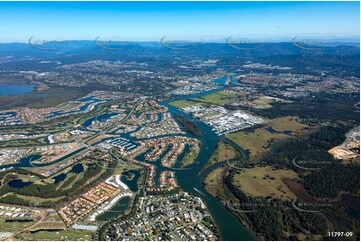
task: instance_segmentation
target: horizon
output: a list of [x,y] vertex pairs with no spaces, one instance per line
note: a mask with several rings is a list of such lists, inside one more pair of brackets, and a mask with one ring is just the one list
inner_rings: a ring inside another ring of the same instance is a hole
[[[177,41],[182,41],[186,42],[191,41],[196,41],[200,44],[227,44],[227,38],[231,38],[233,42],[234,41],[245,41],[244,45],[245,44],[265,44],[288,43],[293,43],[294,38],[297,38],[297,41],[312,41],[310,40],[326,41],[329,43],[360,43],[360,36],[349,37],[345,37],[311,36],[301,36],[285,37],[263,38],[248,38],[234,37],[230,36],[222,38],[216,39],[201,39],[197,40],[189,39],[172,39],[167,37],[168,36],[163,36],[157,40],[141,40],[119,39],[101,39],[97,40],[98,36],[93,39],[40,39],[36,39],[36,36],[31,36],[30,38],[24,41],[0,42],[0,44],[29,44],[30,39],[35,38],[31,41],[36,41],[40,42],[45,41],[73,42],[100,42],[115,41],[124,42],[128,41],[134,43],[161,43],[161,38],[166,37],[168,38],[164,41],[170,41],[168,42]],[[255,42],[258,41],[263,43]],[[254,43],[251,42],[254,41]],[[317,43],[314,44],[317,45]]]

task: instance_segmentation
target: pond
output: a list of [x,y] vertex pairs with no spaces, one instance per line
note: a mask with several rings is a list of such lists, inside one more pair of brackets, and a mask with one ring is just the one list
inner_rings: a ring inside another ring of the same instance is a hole
[[[138,180],[140,176],[140,172],[136,170],[128,170],[130,171],[123,172],[121,177],[121,181],[127,185],[132,192],[137,192],[138,190]],[[129,179],[130,176],[133,179]]]
[[265,128],[265,130],[273,134],[276,133],[280,133],[276,130],[272,128],[274,127],[267,126],[269,127]]
[[84,169],[83,165],[79,163],[80,164],[78,164],[74,166],[73,167],[71,171],[69,171],[77,174],[79,174],[84,171]]
[[67,175],[63,173],[62,173],[58,175],[53,178],[54,180],[54,184],[56,184],[62,181],[66,178]]
[[101,221],[106,221],[108,220],[116,217],[123,213],[128,207],[131,200],[131,198],[129,197],[123,197],[109,210],[106,212],[100,215],[96,218],[96,220]]
[[64,181],[67,176],[68,173],[72,173],[79,174],[84,171],[84,169],[83,165],[79,163],[79,164],[76,165],[72,167],[72,168],[67,174],[63,173],[60,174],[54,177],[53,176],[54,182],[54,184],[56,184],[62,181]]
[[11,180],[11,181],[7,183],[11,188],[23,188],[28,186],[32,184],[32,182],[23,182],[23,181],[19,179],[14,179],[16,180]]

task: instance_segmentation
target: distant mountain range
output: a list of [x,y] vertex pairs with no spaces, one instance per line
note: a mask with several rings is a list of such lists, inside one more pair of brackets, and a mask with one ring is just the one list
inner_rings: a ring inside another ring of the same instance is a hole
[[76,40],[64,41],[50,44],[24,43],[0,43],[0,55],[44,55],[79,54],[80,52],[103,53],[109,53],[146,54],[165,54],[170,53],[174,54],[178,53],[201,54],[238,54],[262,56],[275,55],[306,54],[332,54],[351,55],[358,54],[360,50],[360,44],[355,42],[331,42],[294,40],[294,42],[283,42],[273,43],[244,41],[240,41],[236,39],[233,39],[227,43],[178,42],[164,41],[164,43],[156,42],[135,42],[110,44],[106,41]]

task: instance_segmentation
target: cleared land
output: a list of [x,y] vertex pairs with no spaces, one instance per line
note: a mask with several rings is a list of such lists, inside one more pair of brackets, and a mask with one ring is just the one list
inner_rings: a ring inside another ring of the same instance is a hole
[[169,104],[177,108],[183,108],[193,106],[198,106],[196,105],[200,106],[199,105],[198,103],[186,100],[181,100],[177,101],[171,102]]
[[272,103],[276,102],[291,103],[291,101],[289,101],[278,98],[267,96],[263,96],[253,101],[254,105],[255,103],[256,108],[265,109],[272,108]]
[[270,197],[286,200],[291,200],[296,198],[296,196],[288,187],[283,181],[285,179],[291,180],[292,179],[297,179],[298,175],[294,171],[285,169],[279,170],[275,170],[271,167],[255,167],[257,168],[247,169],[234,176],[233,181],[237,187],[248,195],[256,197],[263,197],[272,196]]
[[270,108],[272,108],[271,102],[272,104],[273,100],[272,99],[264,97],[260,97],[260,98],[253,101],[253,103],[255,103],[257,108],[265,109]]
[[181,167],[186,167],[192,164],[193,164],[199,153],[200,152],[196,151],[191,150],[187,152],[184,156],[182,160]]
[[220,167],[215,169],[208,174],[204,180],[204,185],[205,189],[215,197],[216,197],[221,201],[225,201],[229,200],[230,197],[234,197],[230,194],[227,194],[226,190],[223,187],[223,180],[225,167]]
[[28,240],[35,240],[48,241],[59,240],[78,241],[92,240],[92,236],[95,232],[79,230],[67,229],[69,230],[55,231],[39,231],[34,233],[30,233],[28,232],[22,233],[17,236],[19,239]]
[[0,217],[0,228],[2,232],[17,232],[27,228],[33,225],[35,223],[32,221],[6,221],[6,219],[2,217]]
[[223,92],[225,91],[222,91],[218,92],[207,95],[204,96],[191,99],[192,101],[201,102],[212,104],[219,105],[225,104],[231,101],[237,97],[237,95],[229,93]]
[[289,131],[296,132],[302,129],[303,128],[299,125],[293,122],[293,117],[285,116],[287,117],[284,117],[272,120],[267,123],[270,126],[275,130],[279,132]]
[[240,154],[235,148],[228,144],[222,141],[219,141],[217,147],[217,148],[208,162],[203,166],[202,171],[206,169],[208,167],[216,163],[228,160],[229,159],[233,159],[241,156],[240,155]]
[[[264,127],[258,128],[251,132],[247,131],[241,131],[225,135],[226,137],[240,146],[250,152],[250,157],[252,161],[256,161],[260,159],[265,152],[269,151],[272,144],[278,141],[284,140],[290,138],[295,137],[306,132],[306,128],[302,127],[298,125],[292,121],[292,117],[284,117],[268,121]],[[290,132],[287,134],[283,132]]]

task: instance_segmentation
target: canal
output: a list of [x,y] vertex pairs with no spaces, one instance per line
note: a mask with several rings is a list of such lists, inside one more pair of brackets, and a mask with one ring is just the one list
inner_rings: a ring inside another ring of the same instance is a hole
[[[202,183],[207,174],[215,167],[210,167],[201,173],[200,172],[205,163],[210,159],[216,148],[219,140],[224,138],[213,132],[211,127],[181,110],[174,107],[169,104],[170,102],[178,100],[184,100],[217,92],[224,89],[224,86],[213,90],[191,95],[174,98],[174,99],[161,102],[159,104],[166,106],[174,118],[175,113],[182,115],[195,122],[196,124],[201,130],[203,134],[201,137],[196,137],[189,133],[188,132],[185,136],[196,138],[202,142],[200,152],[195,162],[187,169],[175,169],[163,167],[160,161],[152,163],[157,167],[156,172],[156,177],[158,177],[160,172],[166,170],[172,170],[175,172],[176,178],[181,189],[196,196],[198,196],[202,198],[211,214],[218,228],[222,240],[234,241],[257,240],[256,236],[249,230],[230,213],[223,204],[205,190]],[[0,169],[14,167],[28,167],[32,165],[31,162],[40,158],[41,156],[37,155],[33,155],[25,158],[21,159],[19,163],[10,165],[0,166]],[[53,164],[63,160],[85,149],[84,147],[62,158],[47,164],[40,164],[37,166],[45,166]],[[121,212],[125,209],[129,199],[122,199],[116,207],[116,210]],[[115,215],[114,211],[103,215],[102,220]],[[127,133],[125,133],[120,136],[134,141],[136,140]],[[237,149],[242,151],[242,148],[238,146]],[[132,190],[137,190],[133,185]],[[229,142],[232,146],[236,145]],[[139,174],[134,175],[139,176]]]

